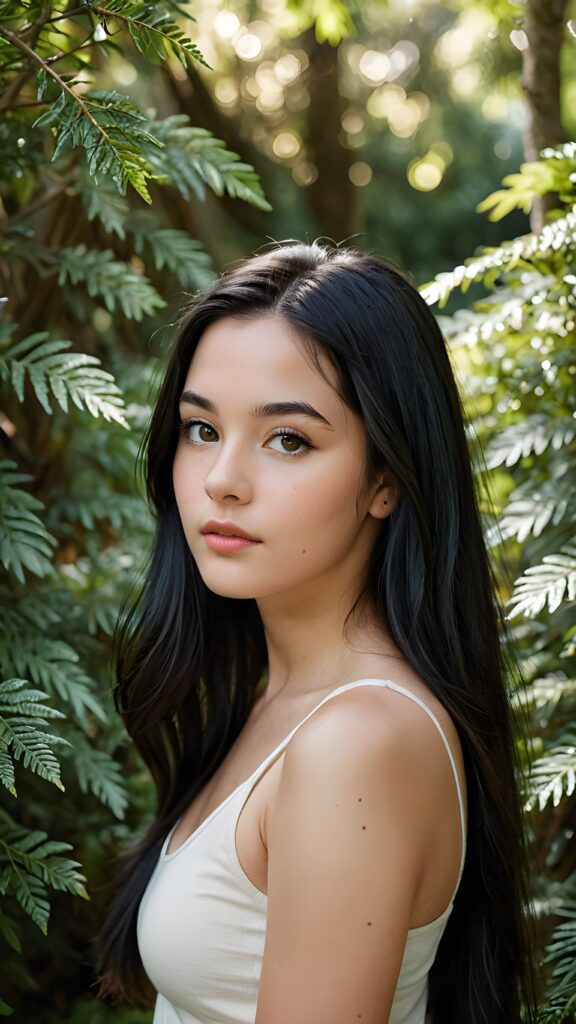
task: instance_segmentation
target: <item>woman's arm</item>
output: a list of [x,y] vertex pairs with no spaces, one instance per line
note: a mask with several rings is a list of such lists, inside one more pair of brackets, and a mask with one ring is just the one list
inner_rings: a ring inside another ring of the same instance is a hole
[[300,729],[287,748],[278,789],[266,826],[268,853],[268,920],[256,1018],[257,1024],[386,1024],[391,1008],[415,900],[434,830],[434,814],[446,776],[443,744],[420,709],[399,707],[389,716],[366,695],[346,694],[320,709]]

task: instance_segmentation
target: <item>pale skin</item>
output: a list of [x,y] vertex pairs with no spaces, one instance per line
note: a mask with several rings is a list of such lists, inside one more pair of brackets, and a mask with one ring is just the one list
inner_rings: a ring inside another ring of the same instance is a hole
[[[219,595],[255,599],[265,628],[270,679],[241,733],[213,777],[183,817],[170,841],[172,853],[326,695],[343,684],[363,678],[388,679],[406,687],[427,704],[443,725],[465,794],[463,762],[457,732],[447,712],[399,651],[369,606],[364,604],[344,634],[344,620],[361,587],[370,551],[383,519],[391,513],[399,497],[395,480],[385,472],[366,483],[364,425],[335,392],[335,372],[323,357],[326,380],[311,363],[298,337],[282,319],[266,314],[248,320],[220,319],[204,332],[189,368],[179,415],[184,423],[174,462],[174,489],[186,538],[206,585]],[[336,696],[311,716],[253,788],[237,821],[236,844],[240,865],[254,885],[267,895],[267,929],[255,1024],[384,1024],[388,1021],[408,931],[436,919],[448,905],[457,881],[461,852],[460,816],[454,778],[444,745],[431,720],[416,704],[390,689],[365,686]],[[212,550],[201,532],[208,520],[230,521],[260,542],[233,553]],[[290,402],[305,403],[313,412],[279,412],[261,407]]]

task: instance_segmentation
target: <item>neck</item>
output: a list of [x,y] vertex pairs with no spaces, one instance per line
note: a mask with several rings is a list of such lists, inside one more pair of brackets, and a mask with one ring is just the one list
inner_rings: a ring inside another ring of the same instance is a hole
[[264,705],[279,698],[283,701],[297,699],[316,691],[329,690],[360,677],[370,664],[374,665],[375,658],[398,653],[367,601],[363,601],[346,622],[348,614],[354,603],[354,592],[350,590],[336,598],[337,591],[323,584],[313,587],[314,592],[304,595],[300,592],[297,599],[292,600],[284,594],[259,600],[258,605],[264,627],[268,653],[268,684],[261,700]]

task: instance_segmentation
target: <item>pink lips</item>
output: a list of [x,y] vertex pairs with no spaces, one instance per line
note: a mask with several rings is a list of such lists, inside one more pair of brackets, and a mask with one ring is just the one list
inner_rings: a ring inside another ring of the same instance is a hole
[[213,550],[223,553],[229,553],[237,551],[247,547],[254,546],[261,542],[238,536],[233,536],[216,533],[203,533],[207,544]]

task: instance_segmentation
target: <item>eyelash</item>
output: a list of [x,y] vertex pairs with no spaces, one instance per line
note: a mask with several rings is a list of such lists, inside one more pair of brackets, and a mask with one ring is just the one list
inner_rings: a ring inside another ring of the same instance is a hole
[[[277,428],[272,434],[269,440],[273,437],[294,436],[304,445],[304,450],[295,453],[285,452],[277,452],[290,458],[300,458],[315,447],[298,431],[291,428]],[[205,425],[216,433],[218,432],[208,422],[195,418],[178,423],[178,431],[185,432],[195,425]],[[185,436],[185,443],[192,445],[202,444],[202,442],[193,441],[190,437]],[[206,444],[212,443],[210,442],[203,442]]]

